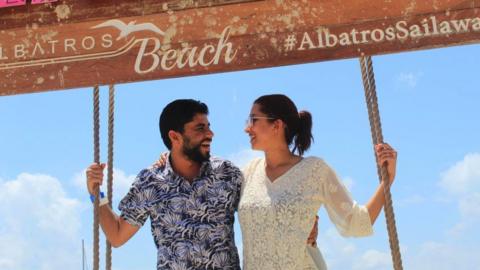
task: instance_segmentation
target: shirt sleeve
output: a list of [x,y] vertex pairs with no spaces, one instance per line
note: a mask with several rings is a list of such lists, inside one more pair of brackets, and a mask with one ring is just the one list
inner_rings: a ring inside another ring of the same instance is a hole
[[351,198],[352,197],[347,189],[339,179],[334,171],[322,161],[316,165],[316,170],[321,176],[320,192],[323,196],[324,204],[330,219],[335,225],[340,234],[347,237],[361,237],[373,234],[373,230],[368,210],[365,206],[359,204]]
[[120,216],[130,224],[139,227],[143,226],[150,213],[150,209],[152,194],[153,190],[146,187],[148,182],[150,173],[147,168],[138,174],[129,191],[121,201],[118,207],[121,212]]

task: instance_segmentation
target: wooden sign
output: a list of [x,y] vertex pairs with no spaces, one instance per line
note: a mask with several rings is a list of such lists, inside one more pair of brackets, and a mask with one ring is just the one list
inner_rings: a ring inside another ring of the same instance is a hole
[[[14,6],[26,5],[26,0],[0,0],[0,8],[2,8]],[[59,0],[32,0],[31,2],[33,5],[38,4],[49,3],[53,2],[57,2]]]
[[400,0],[388,2],[382,0],[328,1],[289,1],[285,0],[241,1],[153,1],[150,2],[124,1],[110,1],[111,9],[101,9],[109,5],[102,1],[77,1],[85,4],[64,1],[47,6],[39,5],[37,10],[21,13],[28,19],[18,19],[10,13],[0,13],[0,17],[8,22],[0,32],[0,95],[7,95],[119,83],[286,65],[354,57],[365,54],[372,55],[473,43],[480,40],[480,9],[478,1],[441,0],[423,1]]

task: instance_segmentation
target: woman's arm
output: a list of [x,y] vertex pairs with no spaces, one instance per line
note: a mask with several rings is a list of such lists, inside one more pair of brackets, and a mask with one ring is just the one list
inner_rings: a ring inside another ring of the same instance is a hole
[[[388,176],[388,182],[390,186],[393,182],[395,177],[396,169],[396,165],[397,153],[390,145],[386,144],[379,144],[375,146],[376,155],[379,162],[380,166],[385,166],[387,170]],[[385,203],[384,189],[386,184],[385,181],[382,181],[373,195],[366,205],[369,213],[372,225],[374,224],[381,210]]]
[[[319,168],[326,168],[319,171],[322,180],[320,192],[323,198],[327,212],[331,220],[335,225],[338,231],[344,236],[353,236],[358,237],[367,236],[373,233],[372,226],[379,214],[385,202],[383,191],[383,184],[380,184],[376,191],[366,205],[361,205],[356,203],[346,188],[337,177],[335,172],[328,167],[319,166]],[[380,164],[387,167],[389,178],[390,185],[395,177],[396,161],[396,152],[387,144],[379,144],[375,146],[375,152]]]

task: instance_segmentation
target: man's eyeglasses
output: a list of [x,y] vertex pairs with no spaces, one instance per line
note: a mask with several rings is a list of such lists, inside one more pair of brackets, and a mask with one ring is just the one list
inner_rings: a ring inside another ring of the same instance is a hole
[[273,120],[277,118],[262,116],[250,116],[246,119],[245,124],[248,127],[253,126],[253,124],[254,124],[256,120],[261,119],[266,119]]

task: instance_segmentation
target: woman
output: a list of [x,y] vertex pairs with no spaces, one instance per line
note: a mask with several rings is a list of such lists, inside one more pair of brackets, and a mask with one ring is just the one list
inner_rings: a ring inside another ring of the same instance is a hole
[[[368,203],[364,206],[357,204],[329,166],[322,159],[315,157],[303,157],[304,152],[309,149],[313,138],[311,133],[312,121],[310,113],[303,111],[299,113],[294,103],[284,95],[267,95],[258,98],[253,104],[245,131],[249,136],[252,149],[263,151],[266,157],[251,161],[244,170],[245,178],[238,210],[243,239],[243,264],[245,270],[281,269],[286,270],[311,269],[327,269],[319,252],[311,252],[305,242],[315,221],[315,217],[320,207],[324,205],[332,222],[343,236],[367,236],[372,234],[372,227],[384,204],[383,183],[381,183]],[[379,144],[374,147],[380,164],[386,165],[389,176],[389,185],[393,182],[396,166],[396,152],[387,144]]]

